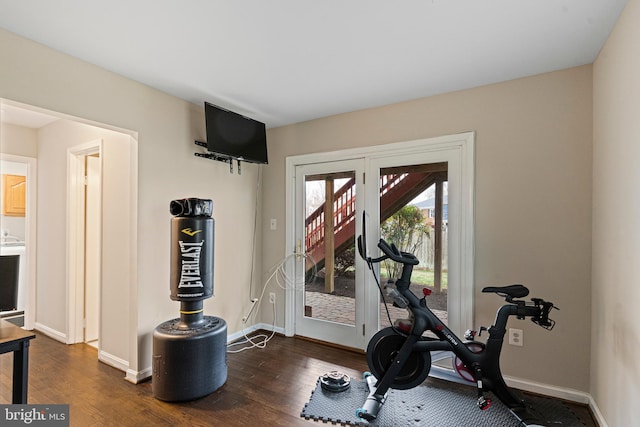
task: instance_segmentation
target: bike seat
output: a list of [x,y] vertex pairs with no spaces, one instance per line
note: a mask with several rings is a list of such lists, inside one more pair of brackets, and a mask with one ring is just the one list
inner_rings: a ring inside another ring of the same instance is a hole
[[508,296],[512,298],[521,298],[527,296],[529,292],[528,288],[520,284],[513,284],[515,285],[502,286],[498,287],[492,286],[483,288],[481,292],[489,293],[493,293],[502,294]]

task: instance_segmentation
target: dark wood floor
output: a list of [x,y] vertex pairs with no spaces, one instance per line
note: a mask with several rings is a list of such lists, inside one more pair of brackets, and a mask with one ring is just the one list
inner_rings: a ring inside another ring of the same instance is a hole
[[[29,404],[69,404],[71,426],[290,426],[328,425],[300,418],[300,412],[309,398],[319,376],[328,371],[337,369],[357,379],[367,368],[364,355],[294,338],[275,337],[265,349],[256,349],[228,356],[228,381],[219,390],[201,399],[185,403],[168,403],[153,398],[150,381],[135,385],[125,381],[124,373],[97,361],[96,349],[82,344],[67,346],[37,333],[37,338],[31,342],[30,361]],[[0,403],[9,403],[11,398],[11,377],[12,355],[6,354],[0,356]],[[574,411],[584,418],[589,416],[588,408],[575,404]],[[587,426],[597,426],[591,419]]]

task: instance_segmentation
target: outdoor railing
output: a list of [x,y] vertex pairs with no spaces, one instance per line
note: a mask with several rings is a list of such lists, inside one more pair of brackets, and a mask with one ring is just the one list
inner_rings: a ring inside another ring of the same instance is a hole
[[[355,195],[356,187],[355,178],[352,178],[334,193],[333,208],[333,215],[334,235],[337,234],[355,220]],[[311,252],[324,245],[325,221],[325,204],[323,203],[306,218],[305,225],[306,229],[305,236],[306,251]],[[409,174],[405,173],[396,174],[382,175],[380,178],[380,197],[384,197],[393,191]]]

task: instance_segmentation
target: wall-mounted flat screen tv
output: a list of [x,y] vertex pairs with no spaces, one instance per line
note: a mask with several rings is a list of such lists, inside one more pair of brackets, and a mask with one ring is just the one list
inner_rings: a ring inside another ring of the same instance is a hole
[[242,115],[205,102],[205,113],[207,144],[207,150],[215,154],[247,162],[268,164],[265,124]]

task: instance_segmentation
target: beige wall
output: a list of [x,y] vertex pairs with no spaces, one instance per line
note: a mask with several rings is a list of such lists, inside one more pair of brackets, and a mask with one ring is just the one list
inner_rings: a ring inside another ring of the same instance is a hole
[[0,152],[4,154],[9,154],[27,157],[37,158],[37,130],[16,125],[4,123],[0,125]]
[[129,267],[130,249],[129,217],[121,213],[131,211],[131,202],[128,196],[129,180],[133,177],[129,167],[131,145],[129,135],[67,120],[60,120],[38,130],[39,160],[38,189],[39,206],[46,206],[46,214],[38,216],[37,234],[39,238],[37,271],[42,272],[37,281],[37,296],[36,323],[59,336],[66,336],[69,332],[67,328],[68,299],[67,280],[67,149],[99,139],[102,144],[102,241],[101,268],[102,272],[101,293],[102,308],[101,313],[101,350],[112,357],[123,360],[128,360],[128,337],[121,332],[130,328],[129,309],[128,290],[132,286]]
[[[269,135],[271,166],[265,170],[263,191],[264,272],[284,255],[284,230],[272,231],[264,224],[270,218],[276,218],[279,224],[284,224],[285,156],[384,144],[476,130],[476,204],[475,233],[476,325],[490,325],[500,302],[497,298],[479,294],[480,287],[490,284],[524,283],[536,295],[553,301],[563,310],[552,313],[558,324],[554,331],[548,332],[530,322],[511,322],[524,330],[524,348],[505,346],[503,361],[504,373],[511,376],[587,392],[589,384],[591,217],[592,109],[592,66],[584,66],[563,71],[372,109],[340,115],[270,130]],[[274,287],[280,301],[284,298],[283,291]],[[280,312],[278,321],[283,326],[284,314]]]
[[[0,29],[0,56],[7,67],[0,67],[0,92],[3,98],[131,131],[138,135],[137,168],[137,193],[134,197],[137,214],[137,250],[134,255],[134,282],[123,297],[132,305],[130,326],[121,332],[127,336],[128,344],[126,361],[133,376],[151,375],[152,331],[159,323],[178,316],[179,305],[169,299],[169,203],[173,198],[196,197],[213,199],[216,224],[215,277],[215,296],[205,302],[205,314],[221,317],[227,321],[229,334],[240,331],[242,318],[250,307],[249,283],[252,277],[257,281],[260,276],[259,269],[252,275],[254,217],[256,213],[256,197],[259,169],[256,165],[245,164],[241,175],[230,175],[228,165],[195,157],[193,140],[204,138],[204,116],[202,108],[181,100],[7,32]],[[38,277],[45,277],[50,271],[39,271]],[[262,254],[257,250],[254,258],[259,260]],[[39,244],[46,237],[38,236]]]
[[640,171],[638,167],[640,156],[640,57],[637,52],[640,38],[640,1],[630,0],[594,65],[594,162],[593,191],[593,292],[591,355],[591,393],[609,426],[625,426],[638,425],[638,416],[634,402],[640,402],[640,313],[638,306],[640,295],[638,283],[640,275],[640,192]]

